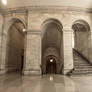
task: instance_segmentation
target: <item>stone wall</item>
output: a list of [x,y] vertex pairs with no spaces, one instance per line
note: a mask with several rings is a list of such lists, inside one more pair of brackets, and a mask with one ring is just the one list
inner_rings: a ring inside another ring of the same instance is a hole
[[27,31],[26,42],[27,40],[26,45],[26,52],[25,63],[24,74],[27,75],[34,74],[38,75],[41,74],[41,66],[40,68],[41,64],[41,34],[38,30],[38,32],[33,30],[32,32],[31,29],[28,33]]
[[7,71],[14,71],[21,70],[22,59],[24,47],[24,37],[23,33],[21,33],[18,29],[17,30],[15,26],[11,26],[8,31],[7,47],[6,60],[6,65]]
[[[65,10],[61,9],[58,8],[57,10],[53,9],[53,11],[52,11],[49,9],[48,8],[44,9],[36,9],[37,7],[35,9],[30,11],[30,10],[27,11],[28,15],[27,20],[28,18],[27,24],[28,22],[27,28],[26,41],[25,60],[25,65],[24,74],[40,74],[41,56],[41,41],[43,32],[42,28],[42,24],[43,24],[45,20],[49,19],[53,18],[51,19],[55,19],[59,21],[60,21],[60,22],[63,26],[62,32],[63,34],[63,48],[62,48],[64,52],[64,57],[63,55],[64,63],[64,71],[63,69],[64,74],[65,74],[71,70],[72,68],[73,70],[73,62],[72,45],[72,33],[73,31],[72,26],[75,21],[80,19],[84,20],[88,23],[91,28],[92,31],[92,24],[91,20],[92,18],[92,14],[88,12],[74,11],[68,11],[68,9]],[[15,11],[11,11],[9,16],[6,16],[6,17],[8,21],[8,17],[11,18],[10,14],[11,16],[12,14],[15,18],[16,17],[18,13],[14,13],[14,16],[12,13]],[[90,55],[90,61],[91,59],[91,52],[89,53]],[[91,34],[91,40],[92,38],[92,32]],[[92,41],[90,44],[92,45]],[[87,55],[89,51],[90,50],[88,50]],[[89,40],[84,39],[87,41]],[[89,47],[92,48],[92,46]],[[85,52],[86,51],[82,52],[85,53]],[[19,10],[18,12],[20,12]],[[89,44],[88,42],[87,44]]]
[[[3,23],[3,17],[0,13],[0,59],[1,59],[1,54],[2,42],[2,35]],[[0,60],[0,61],[1,61],[1,60]]]
[[87,59],[88,59],[89,62],[92,62],[92,57],[91,59],[92,55],[91,52],[92,54],[92,50],[91,46],[92,48],[91,43],[91,32],[90,31],[82,32],[84,31],[80,31],[78,32],[77,30],[75,37],[75,50],[76,50]]
[[2,56],[2,36],[3,36],[2,32],[4,25],[3,26],[4,20],[3,15],[0,14],[0,70],[3,70],[2,62],[3,64],[2,59],[3,59]]
[[[63,44],[64,48],[63,46],[64,55],[64,59],[63,57],[64,61],[64,68],[63,66],[64,70],[63,69],[64,72],[63,73],[65,74],[71,70],[72,68],[73,70],[73,62],[72,47],[72,29],[71,28],[73,21],[72,19],[72,24],[70,19],[73,17],[75,16],[73,16],[68,14],[58,13],[47,13],[33,12],[34,13],[30,12],[29,11],[28,19],[29,23],[28,21],[28,29],[35,30],[41,30],[42,34],[43,32],[42,28],[41,28],[44,21],[51,18],[59,20],[62,24],[64,28],[63,29]],[[68,19],[70,20],[66,22],[67,19]],[[32,49],[32,48],[33,47],[29,48]],[[32,58],[31,56],[30,58]],[[31,35],[30,36],[31,38]],[[27,60],[28,62],[28,59]]]

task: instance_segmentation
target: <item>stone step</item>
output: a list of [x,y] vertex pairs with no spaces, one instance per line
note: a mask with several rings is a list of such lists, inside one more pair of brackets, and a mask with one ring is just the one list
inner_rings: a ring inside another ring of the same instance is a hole
[[83,69],[74,69],[74,71],[86,71],[84,72],[88,71],[92,71],[92,68],[87,69],[83,68],[85,69],[81,68]]
[[92,76],[92,73],[81,73],[75,74],[77,73],[73,74],[75,73],[71,73],[68,75],[72,77],[76,76],[74,77],[79,76]]
[[88,64],[90,63],[84,62],[74,62],[74,64]]
[[88,63],[88,61],[87,61],[82,57],[75,51],[73,52],[74,60],[73,58],[74,62],[74,68],[70,74],[71,75],[85,75],[92,74],[92,64]]
[[87,70],[88,69],[92,69],[92,67],[75,67],[74,70],[75,70],[79,69],[77,70],[81,69],[79,70],[83,69]]
[[82,67],[85,66],[83,67],[88,66],[92,66],[92,65],[88,64],[77,64],[75,65],[74,63],[74,68],[76,66],[80,66]]
[[92,64],[85,62],[87,63],[83,62],[85,63],[81,62],[74,62],[75,66],[77,64],[85,64],[83,65],[87,64],[85,65],[90,65]]
[[90,66],[75,66],[75,68],[92,68],[91,64]]
[[85,73],[83,74],[88,73],[92,74],[92,71],[73,71],[72,74],[79,74],[80,73],[82,74]]

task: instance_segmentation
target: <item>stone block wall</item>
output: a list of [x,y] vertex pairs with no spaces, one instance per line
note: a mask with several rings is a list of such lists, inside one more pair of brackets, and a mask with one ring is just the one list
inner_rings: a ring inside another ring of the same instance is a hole
[[0,14],[0,70],[4,71],[3,70],[3,65],[2,58],[3,60],[2,55],[2,41],[3,31],[2,33],[3,29],[4,25],[3,26],[4,20],[3,16],[4,15]]
[[[45,9],[42,9],[42,11],[38,9],[37,11],[36,9],[32,11],[28,10],[28,22],[26,38],[28,39],[26,39],[26,43],[25,46],[26,44],[25,59],[25,63],[24,74],[40,74],[41,72],[41,67],[40,69],[41,61],[41,55],[42,57],[41,52],[42,48],[41,45],[42,33],[43,35],[42,25],[44,21],[51,18],[56,19],[61,22],[61,23],[63,26],[63,45],[64,57],[63,55],[64,63],[64,74],[65,74],[71,70],[72,68],[73,70],[73,62],[72,45],[72,34],[73,30],[72,27],[73,23],[77,20],[81,20],[80,19],[84,20],[88,23],[91,28],[90,32],[92,29],[92,23],[91,18],[92,20],[92,14],[88,12],[83,13],[85,12],[75,11],[67,11],[69,10],[65,11],[64,10],[60,11],[56,11],[56,10],[52,12],[51,10],[46,10],[45,12]],[[92,32],[91,34],[91,38],[88,39],[86,39],[83,37],[87,42],[83,43],[81,43],[81,45],[83,44],[84,46],[83,48],[79,46],[78,49],[84,53],[86,53],[85,56],[90,55],[88,58],[90,60],[92,60],[92,56],[91,58],[92,52],[91,54],[92,50],[92,41],[90,43],[88,43],[89,39],[91,39],[92,40]],[[91,45],[90,46],[86,48],[86,43]],[[11,18],[10,16],[6,16],[8,20],[8,17]],[[5,45],[6,44],[2,45],[5,46]],[[14,14],[16,15],[18,14]],[[13,16],[15,17],[17,16]],[[84,35],[86,35],[85,33]],[[88,48],[88,52],[87,50]],[[84,49],[86,50],[83,50]]]
[[41,74],[41,66],[40,68],[41,64],[41,36],[39,32],[32,31],[28,31],[30,32],[27,32],[27,36],[26,40],[27,38],[26,51],[26,57],[25,61],[26,59],[25,64],[24,73],[25,75],[29,75],[32,74],[37,75]]
[[7,42],[7,46],[6,61],[6,68],[8,72],[12,71],[16,71],[19,70],[17,71],[21,70],[22,57],[23,53],[22,55],[24,48],[24,37],[23,33],[21,33],[18,29],[17,30],[15,26],[11,26],[8,31],[8,35],[7,39],[8,37]]
[[63,36],[64,48],[64,68],[63,73],[66,74],[69,72],[70,72],[71,69],[73,69],[73,59],[72,46],[72,31],[68,29],[65,29],[63,33],[64,37]]
[[91,59],[92,55],[92,50],[91,46],[92,48],[91,43],[92,41],[91,36],[91,32],[89,31],[84,32],[80,31],[82,32],[77,32],[76,35],[77,38],[75,38],[75,50],[76,50],[82,55],[90,62],[92,62],[92,57]]

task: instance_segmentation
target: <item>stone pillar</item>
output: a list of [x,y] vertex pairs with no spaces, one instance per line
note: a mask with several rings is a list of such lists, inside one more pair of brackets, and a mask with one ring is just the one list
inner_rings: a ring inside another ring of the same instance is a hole
[[72,30],[71,30],[64,28],[63,31],[63,37],[64,51],[64,67],[63,74],[67,74],[69,72],[73,69],[73,58],[72,45]]
[[88,37],[89,42],[88,53],[88,60],[91,64],[92,63],[92,28],[90,28],[91,31],[89,31],[89,39]]
[[2,31],[4,31],[4,19],[2,15],[0,15],[0,74],[5,74],[6,73],[5,66],[5,58],[6,54],[5,53],[6,47],[5,42],[6,44],[6,34]]
[[41,73],[41,66],[40,68],[41,64],[41,31],[36,30],[38,31],[32,30],[31,31],[27,31],[26,38],[26,49],[25,56],[26,54],[25,60],[24,71],[24,75],[40,75]]

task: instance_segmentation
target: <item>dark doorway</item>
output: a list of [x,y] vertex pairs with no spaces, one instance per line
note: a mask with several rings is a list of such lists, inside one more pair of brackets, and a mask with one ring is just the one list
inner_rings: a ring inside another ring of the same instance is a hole
[[24,62],[24,55],[22,55],[21,58],[21,72],[23,70]]
[[46,74],[56,74],[56,62],[54,58],[51,58],[47,60],[46,69]]

